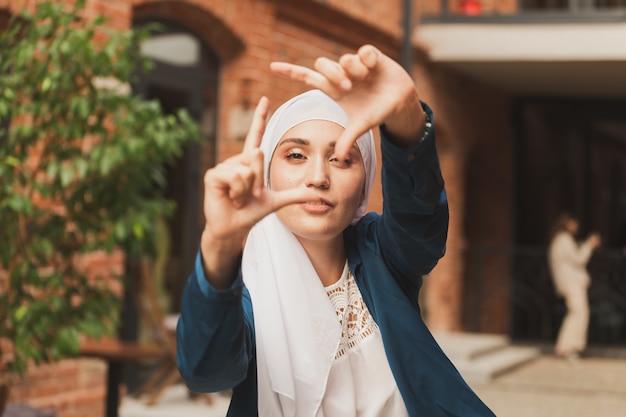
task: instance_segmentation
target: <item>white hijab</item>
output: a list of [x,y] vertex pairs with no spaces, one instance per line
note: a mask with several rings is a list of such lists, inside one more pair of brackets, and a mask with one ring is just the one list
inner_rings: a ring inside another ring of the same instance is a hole
[[[248,236],[243,254],[242,269],[244,281],[251,295],[255,321],[258,382],[258,416],[263,417],[323,417],[321,403],[325,392],[328,376],[341,336],[341,328],[322,284],[303,248],[295,237],[281,222],[275,214],[270,214],[254,226]],[[295,97],[284,103],[270,118],[260,147],[264,154],[264,165],[267,185],[270,160],[279,141],[288,130],[304,121],[315,120],[327,120],[346,128],[348,121],[346,113],[335,101],[319,90],[311,90]],[[368,197],[375,174],[376,162],[375,147],[372,132],[368,131],[356,141],[363,159],[366,175],[364,200],[358,208],[352,223],[356,223],[365,213]]]

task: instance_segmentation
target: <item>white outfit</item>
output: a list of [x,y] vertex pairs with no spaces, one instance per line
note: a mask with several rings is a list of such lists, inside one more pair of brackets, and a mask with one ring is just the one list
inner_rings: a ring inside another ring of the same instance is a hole
[[589,321],[589,311],[587,290],[590,284],[590,277],[586,267],[594,248],[587,242],[579,246],[569,232],[563,231],[556,234],[549,247],[548,260],[553,280],[557,293],[565,298],[567,311],[558,334],[555,350],[559,354],[564,354],[583,351],[587,343],[587,333]]
[[322,409],[326,417],[343,417],[348,416],[371,417],[408,417],[408,412],[393,376],[386,356],[380,331],[369,312],[356,283],[346,264],[343,275],[339,281],[325,288],[333,306],[342,329],[342,334],[336,355],[329,374],[326,393],[322,402]]

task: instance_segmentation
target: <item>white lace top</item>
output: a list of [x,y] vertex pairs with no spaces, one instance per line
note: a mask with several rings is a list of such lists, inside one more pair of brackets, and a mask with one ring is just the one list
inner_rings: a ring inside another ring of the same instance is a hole
[[379,329],[366,307],[353,276],[346,265],[344,272],[338,282],[325,288],[343,329],[341,340],[330,373],[322,406],[325,417],[409,417],[388,363]]

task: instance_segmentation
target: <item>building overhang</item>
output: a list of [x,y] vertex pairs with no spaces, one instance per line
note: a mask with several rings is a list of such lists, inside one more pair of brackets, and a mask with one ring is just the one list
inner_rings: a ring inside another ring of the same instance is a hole
[[626,98],[626,22],[600,22],[596,23],[491,23],[487,24],[465,23],[420,23],[414,32],[414,41],[426,50],[428,56],[433,63],[451,68],[470,77],[517,95],[613,97]]

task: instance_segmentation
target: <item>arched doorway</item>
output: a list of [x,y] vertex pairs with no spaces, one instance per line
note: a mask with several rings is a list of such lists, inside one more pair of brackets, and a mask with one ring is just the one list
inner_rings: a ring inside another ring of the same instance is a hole
[[175,214],[168,220],[167,229],[169,253],[163,284],[169,297],[171,312],[180,312],[180,301],[185,281],[193,266],[201,232],[202,204],[201,184],[203,175],[202,167],[215,164],[215,140],[218,58],[197,36],[176,23],[159,20],[136,19],[133,23],[135,27],[156,23],[160,28],[141,46],[141,54],[151,59],[154,68],[148,73],[142,74],[134,86],[135,93],[149,100],[158,100],[166,113],[174,113],[181,108],[185,108],[201,125],[202,136],[200,141],[189,144],[184,153],[175,163],[168,167],[166,196],[174,201],[176,205]]
[[602,237],[602,246],[595,251],[587,266],[592,279],[589,291],[590,315],[588,342],[591,349],[595,346],[623,345],[626,341],[626,259],[620,237],[620,225],[626,225],[626,173],[621,167],[626,166],[626,123],[623,116],[626,99],[576,98],[534,98],[520,101],[517,116],[518,139],[516,157],[517,184],[516,243],[512,313],[512,337],[516,340],[554,342],[565,311],[563,300],[556,296],[549,271],[546,257],[551,225],[561,212],[568,210],[580,219],[581,229],[576,238],[582,241],[590,232],[599,232]]

